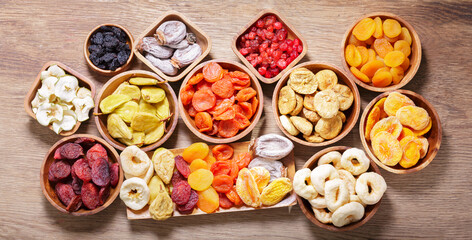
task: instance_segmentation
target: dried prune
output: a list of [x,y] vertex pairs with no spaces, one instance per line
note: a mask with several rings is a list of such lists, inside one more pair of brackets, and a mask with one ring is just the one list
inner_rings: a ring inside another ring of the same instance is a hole
[[97,143],[91,148],[87,151],[86,156],[86,160],[87,160],[89,165],[92,166],[94,161],[99,158],[103,158],[108,159],[107,151],[106,150],[101,144]]
[[110,194],[110,187],[108,186],[104,186],[106,187],[102,187],[99,192],[99,205],[103,205],[105,203],[108,198]]
[[87,182],[83,184],[81,192],[82,200],[83,204],[89,209],[92,210],[99,206],[99,191],[97,187],[92,183],[91,182]]
[[58,197],[61,202],[66,206],[68,206],[72,199],[72,198],[76,196],[72,187],[70,184],[58,183],[57,183],[55,187],[55,190]]
[[64,160],[58,160],[51,164],[49,171],[54,175],[55,179],[60,180],[67,178],[70,174],[71,170],[69,163]]
[[70,202],[67,206],[66,211],[70,212],[74,212],[79,210],[82,205],[82,200],[81,195],[77,195],[73,197]]
[[78,178],[86,182],[88,182],[92,180],[91,171],[91,169],[88,163],[83,159],[79,159],[72,165],[72,169],[73,175],[75,174]]
[[129,56],[125,50],[123,50],[119,52],[117,56],[117,59],[120,65],[124,65],[122,64],[126,63],[127,60]]
[[110,62],[118,56],[114,53],[107,53],[101,57],[101,60],[108,63],[109,62]]
[[79,158],[79,157],[84,155],[83,150],[83,149],[79,144],[73,143],[66,143],[59,148],[61,149],[60,152],[61,156],[66,159],[73,160]]
[[174,187],[175,186],[181,181],[185,181],[186,180],[179,171],[175,171],[174,170],[173,175],[171,179],[171,183]]
[[188,202],[184,205],[177,205],[177,210],[182,214],[191,214],[193,211],[198,201],[198,195],[196,191],[192,190],[191,191],[190,196]]
[[102,187],[107,186],[110,182],[110,173],[108,163],[104,158],[101,158],[97,160],[96,161],[91,167],[91,176],[93,183],[94,183],[98,186]]
[[130,55],[130,45],[126,42],[127,38],[126,33],[122,29],[112,26],[102,26],[96,33],[92,34],[90,39],[91,45],[89,45],[88,50],[90,52],[89,57],[93,64],[99,68],[106,70],[111,70],[113,71],[125,64]]
[[112,187],[116,187],[117,183],[118,185],[119,177],[119,164],[117,163],[113,163],[115,164],[111,164],[110,169],[110,184]]
[[181,181],[174,185],[173,188],[171,196],[172,201],[176,203],[178,205],[182,205],[186,204],[189,200],[191,193],[191,188],[189,184],[185,181]]
[[73,178],[71,185],[74,191],[74,193],[78,195],[81,194],[81,190],[83,182],[82,180],[81,180],[77,177],[73,177],[72,180]]
[[190,175],[191,172],[188,164],[183,158],[183,157],[179,155],[174,158],[175,162],[175,166],[180,173],[180,174],[186,178]]
[[92,43],[99,45],[103,44],[104,37],[102,33],[101,32],[97,32],[93,37],[92,35]]

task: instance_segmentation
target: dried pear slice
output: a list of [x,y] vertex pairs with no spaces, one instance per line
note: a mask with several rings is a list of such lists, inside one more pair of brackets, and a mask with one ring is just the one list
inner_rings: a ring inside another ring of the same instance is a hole
[[342,120],[340,116],[336,115],[335,117],[331,118],[321,118],[317,123],[315,127],[315,131],[320,134],[321,137],[325,139],[332,139],[336,137],[341,132],[342,128]]
[[324,141],[325,139],[321,137],[319,133],[316,132],[312,135],[303,135],[303,137],[304,137],[306,141],[313,143],[320,143]]
[[141,147],[144,143],[145,133],[140,131],[134,131],[130,126],[129,128],[132,133],[132,138],[130,139],[119,138],[118,140],[124,144],[128,145],[126,146],[136,145],[137,147]]
[[290,119],[294,126],[304,135],[311,135],[311,134],[313,130],[313,124],[305,118],[297,116],[291,116]]
[[304,96],[304,100],[303,105],[306,109],[313,111],[316,111],[314,104],[314,98],[316,94],[316,92],[312,94],[308,94]]
[[114,113],[118,114],[123,120],[123,121],[127,123],[131,123],[131,121],[135,113],[138,112],[139,108],[139,104],[133,101],[128,101],[114,110]]
[[132,100],[139,101],[141,97],[141,91],[139,87],[138,86],[126,84],[127,85],[120,85],[114,93],[115,94],[121,94],[129,96]]
[[281,115],[279,118],[280,121],[284,129],[290,134],[294,136],[298,135],[299,134],[299,130],[295,127],[289,118],[285,115]]
[[137,111],[141,112],[150,113],[148,114],[156,115],[157,110],[155,106],[152,104],[148,103],[142,99],[139,102],[139,110]]
[[278,106],[280,114],[284,115],[288,114],[294,110],[296,106],[296,97],[295,93],[292,88],[288,86],[284,86],[280,91],[279,93]]
[[120,117],[118,114],[113,113],[107,116],[107,128],[110,135],[114,138],[120,138],[131,139],[132,137],[132,133],[126,124]]
[[156,114],[158,118],[162,120],[168,118],[170,115],[170,106],[167,96],[164,100],[158,103],[154,104],[156,108]]
[[298,68],[293,70],[290,75],[288,82],[288,85],[296,92],[300,94],[310,94],[314,93],[317,89],[318,87],[318,83],[314,73],[308,69],[301,67],[303,68]]
[[297,94],[295,95],[296,99],[296,106],[293,111],[290,112],[290,115],[295,116],[297,115],[302,111],[303,107],[303,103],[304,99],[301,95]]
[[336,73],[333,71],[328,69],[324,69],[316,73],[316,76],[315,74],[318,83],[318,87],[320,90],[324,90],[333,88],[338,82],[338,79]]
[[146,86],[141,89],[141,93],[142,97],[146,102],[151,103],[157,103],[163,101],[165,97],[166,99],[166,94],[164,90],[161,88],[156,87],[152,87]]
[[337,113],[339,109],[339,102],[337,94],[332,90],[331,89],[327,89],[319,92],[315,95],[314,102],[315,108],[318,114],[323,118],[333,118]]
[[132,119],[131,124],[131,128],[132,126],[133,130],[140,131],[145,131],[157,127],[161,121],[154,115],[148,113],[142,112],[137,112]]
[[134,85],[143,86],[155,85],[159,82],[158,80],[153,78],[139,77],[129,78],[129,83]]
[[339,110],[344,111],[348,109],[349,109],[353,102],[354,98],[354,96],[351,90],[348,86],[341,84],[336,84],[332,89],[337,95],[339,103]]
[[146,133],[144,139],[144,144],[151,144],[156,142],[161,139],[165,132],[165,122],[159,122],[158,126],[149,131],[145,132]]
[[103,114],[108,114],[112,112],[118,107],[124,103],[129,101],[132,99],[129,96],[121,94],[112,94],[103,99],[100,103],[99,106]]

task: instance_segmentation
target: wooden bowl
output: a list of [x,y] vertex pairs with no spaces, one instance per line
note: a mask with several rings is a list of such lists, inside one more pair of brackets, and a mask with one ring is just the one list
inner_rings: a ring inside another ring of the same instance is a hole
[[[176,11],[167,11],[145,30],[139,37],[135,43],[133,48],[136,56],[140,60],[150,68],[161,77],[166,80],[171,82],[175,82],[181,80],[186,75],[200,62],[208,55],[211,49],[211,40],[209,36],[201,29],[195,24],[182,14]],[[191,32],[195,34],[197,38],[197,44],[201,46],[202,53],[193,63],[183,68],[179,69],[178,73],[174,76],[167,75],[157,68],[149,61],[145,58],[139,47],[144,37],[151,36],[155,34],[157,28],[158,28],[164,21],[177,20],[183,22],[187,28],[187,32]]]
[[[91,90],[92,98],[95,96],[95,86],[92,81],[87,78],[66,65],[60,62],[54,61],[49,61],[43,66],[38,74],[26,96],[24,100],[24,106],[26,113],[36,120],[36,116],[32,109],[31,102],[35,97],[37,90],[41,87],[42,83],[41,79],[41,72],[46,70],[50,65],[56,65],[63,69],[66,73],[74,76],[78,79],[79,87],[85,87]],[[58,135],[65,136],[69,136],[73,134],[77,131],[81,124],[78,120],[73,129],[68,131],[61,131]],[[52,131],[52,123],[48,126]]]
[[[134,40],[132,34],[124,27],[120,25],[116,24],[112,24],[106,23],[108,24],[102,24],[96,27],[88,34],[84,44],[84,56],[88,66],[94,71],[102,75],[107,76],[112,76],[122,72],[126,70],[130,67],[130,64],[134,56],[133,50],[133,46]],[[127,39],[127,44],[129,45],[131,52],[129,57],[126,63],[120,67],[113,71],[101,69],[94,65],[89,58],[90,53],[88,49],[90,45],[90,39],[93,33],[95,33],[101,26],[111,26],[119,28],[125,32],[128,38]]]
[[171,86],[161,78],[152,72],[140,70],[130,70],[117,75],[107,81],[95,98],[94,119],[100,134],[109,144],[121,151],[123,150],[128,146],[115,139],[108,133],[107,126],[107,118],[108,114],[102,114],[98,104],[105,98],[113,93],[118,87],[122,83],[132,77],[146,77],[158,79],[160,82],[157,86],[161,87],[166,93],[169,102],[171,117],[167,124],[165,133],[158,142],[148,145],[144,145],[141,149],[146,152],[153,150],[161,145],[171,136],[174,131],[178,121],[177,98]]
[[[114,148],[102,139],[93,135],[87,134],[77,134],[63,138],[54,144],[49,150],[45,156],[41,169],[40,174],[40,182],[43,194],[47,199],[55,208],[64,213],[70,214],[76,216],[83,216],[92,215],[101,211],[108,207],[116,198],[119,194],[122,182],[123,182],[124,176],[123,172],[121,168],[121,164],[119,155]],[[55,161],[54,156],[56,149],[66,143],[72,142],[81,137],[85,137],[95,139],[97,143],[102,144],[107,151],[110,161],[116,163],[116,162],[120,163],[119,178],[118,185],[114,188],[110,188],[110,195],[106,201],[103,205],[97,208],[92,210],[88,210],[83,208],[75,212],[70,212],[66,211],[66,206],[59,200],[54,188],[48,179],[48,173],[50,165]]]
[[[293,141],[303,145],[315,147],[324,146],[337,142],[347,135],[355,125],[359,116],[360,110],[360,104],[361,102],[359,93],[356,84],[350,79],[346,75],[343,71],[333,65],[325,63],[310,61],[298,65],[287,71],[276,85],[272,98],[272,110],[278,127],[287,137]],[[291,72],[295,69],[300,67],[304,67],[315,73],[321,70],[326,69],[334,71],[338,77],[338,83],[342,83],[350,88],[354,95],[354,100],[352,106],[347,110],[342,112],[346,115],[346,120],[343,124],[343,128],[339,134],[335,138],[318,143],[312,143],[292,135],[287,132],[282,125],[279,118],[281,114],[279,113],[278,106],[279,93],[282,87],[286,86]]]
[[[296,194],[297,201],[302,211],[309,220],[313,223],[319,227],[335,232],[340,232],[353,230],[363,225],[371,219],[377,211],[381,204],[381,200],[373,205],[366,205],[365,210],[365,215],[360,221],[346,225],[342,227],[337,227],[331,224],[326,224],[322,223],[316,219],[312,210],[310,203],[305,199],[297,195]],[[334,151],[338,151],[342,153],[346,150],[352,147],[340,146],[334,146],[327,148],[323,149],[314,155],[304,164],[303,168],[308,168],[312,170],[317,166],[317,162],[320,157],[329,152]],[[380,171],[378,167],[370,160],[370,166],[367,172],[374,172],[380,175]]]
[[[394,14],[385,12],[375,12],[363,16],[354,22],[344,36],[341,47],[341,51],[342,63],[343,67],[346,72],[348,77],[356,82],[360,86],[368,90],[378,92],[382,92],[391,91],[402,88],[404,86],[413,78],[419,68],[422,56],[422,52],[421,43],[417,33],[413,27],[406,21],[400,17]],[[357,78],[351,73],[350,68],[347,63],[345,59],[344,53],[345,49],[348,44],[348,40],[356,24],[363,19],[369,17],[374,18],[378,16],[383,20],[388,18],[397,20],[402,26],[408,29],[412,38],[411,52],[410,59],[410,67],[405,71],[403,79],[398,84],[392,85],[385,87],[376,87],[372,85],[365,83]]]
[[[258,79],[267,84],[273,83],[280,79],[288,70],[294,66],[304,57],[307,52],[308,47],[306,42],[302,35],[288,22],[284,16],[283,16],[277,11],[273,9],[265,9],[257,15],[247,24],[243,27],[233,39],[231,47],[233,51],[246,66]],[[283,70],[277,75],[271,78],[267,78],[259,74],[258,70],[254,68],[250,62],[239,52],[240,48],[237,43],[239,42],[241,37],[260,19],[265,17],[268,15],[275,15],[278,20],[279,21],[284,24],[286,29],[288,33],[287,38],[292,39],[299,38],[302,43],[303,49],[302,53],[296,58]]]
[[[253,130],[259,120],[263,110],[263,92],[261,87],[257,79],[246,67],[239,63],[234,61],[217,59],[218,60],[213,60],[204,62],[200,64],[191,71],[184,80],[179,91],[179,110],[182,118],[187,127],[198,137],[205,141],[218,144],[235,142],[245,136]],[[195,124],[195,120],[190,116],[185,108],[182,103],[180,97],[180,93],[185,85],[186,85],[189,79],[198,73],[201,73],[205,65],[210,62],[214,62],[218,63],[221,67],[230,71],[240,71],[245,73],[249,75],[251,80],[251,87],[255,89],[257,93],[257,98],[259,101],[259,105],[257,111],[250,120],[251,124],[245,129],[234,136],[229,138],[217,137],[212,136],[199,132],[199,131]]]
[[392,167],[384,164],[374,155],[371,144],[365,138],[365,128],[368,114],[369,114],[375,104],[382,98],[387,96],[392,92],[386,92],[381,94],[372,100],[365,108],[361,117],[359,128],[360,139],[366,152],[375,163],[384,169],[393,173],[400,174],[405,174],[419,171],[427,166],[434,158],[439,150],[442,138],[442,129],[440,119],[432,104],[420,95],[414,92],[400,89],[395,91],[407,96],[414,101],[415,105],[423,108],[427,111],[431,118],[432,124],[431,130],[423,136],[428,139],[429,145],[428,152],[424,158],[420,159],[416,165],[410,168],[403,168],[398,164]]

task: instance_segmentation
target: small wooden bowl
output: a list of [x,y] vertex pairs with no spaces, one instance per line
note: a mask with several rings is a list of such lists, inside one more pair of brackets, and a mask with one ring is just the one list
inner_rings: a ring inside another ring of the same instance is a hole
[[100,134],[109,144],[121,151],[125,149],[128,146],[115,139],[108,133],[107,126],[107,118],[108,114],[102,114],[99,105],[102,100],[113,93],[118,87],[122,83],[133,77],[145,77],[157,79],[162,82],[157,85],[167,92],[166,93],[169,102],[170,112],[172,116],[166,125],[165,133],[159,141],[149,145],[144,145],[141,149],[146,152],[153,150],[161,145],[171,136],[175,129],[178,121],[177,98],[171,86],[161,78],[152,72],[140,70],[130,70],[117,75],[107,81],[95,98],[94,119]]
[[[92,215],[101,211],[108,207],[116,198],[119,194],[122,182],[123,182],[124,176],[123,172],[121,168],[121,164],[119,155],[114,148],[102,139],[93,135],[87,134],[77,134],[63,138],[54,144],[49,150],[45,156],[41,169],[40,174],[40,182],[43,194],[47,199],[55,208],[64,213],[70,214],[76,216],[85,216]],[[115,163],[117,162],[120,163],[119,178],[118,183],[116,187],[110,189],[110,195],[106,201],[103,205],[97,208],[92,210],[88,210],[83,208],[75,212],[70,212],[66,211],[66,206],[59,200],[54,188],[48,179],[48,173],[50,165],[55,161],[54,156],[56,149],[66,143],[72,142],[81,137],[85,137],[95,139],[97,143],[102,144],[107,151],[110,160]]]
[[[282,77],[275,87],[272,98],[272,110],[274,113],[275,120],[279,128],[289,139],[300,144],[313,147],[325,146],[339,141],[349,133],[356,123],[360,112],[360,104],[361,102],[359,93],[356,84],[352,80],[347,77],[343,71],[333,65],[313,61],[309,61],[298,65],[287,71]],[[347,110],[342,112],[346,115],[346,120],[343,124],[343,128],[339,134],[335,138],[318,143],[312,143],[292,135],[287,132],[282,125],[279,118],[281,114],[279,113],[278,106],[279,93],[282,87],[286,86],[291,72],[295,69],[300,67],[304,67],[315,73],[321,70],[326,69],[334,71],[338,78],[338,83],[342,83],[350,88],[354,95],[354,100],[352,106]]]
[[[371,219],[377,211],[381,204],[381,200],[373,205],[366,205],[365,210],[365,214],[363,218],[359,221],[342,227],[337,227],[331,224],[324,224],[317,220],[313,213],[312,208],[309,202],[305,199],[297,195],[296,194],[297,201],[302,211],[309,220],[313,223],[319,227],[335,232],[340,232],[353,230],[363,225]],[[338,151],[342,153],[346,150],[352,147],[340,146],[334,146],[332,147],[326,148],[318,152],[314,155],[304,164],[303,168],[308,168],[312,170],[317,166],[317,162],[320,157],[329,152],[334,151]],[[378,167],[370,160],[370,166],[367,172],[374,172],[380,175],[380,171]]]
[[[341,49],[342,64],[344,69],[346,72],[348,77],[356,82],[360,86],[368,90],[378,92],[382,92],[391,91],[402,88],[404,86],[413,78],[419,68],[422,56],[422,52],[421,43],[417,33],[413,27],[406,21],[400,17],[394,14],[385,12],[375,12],[363,16],[357,20],[350,26],[348,31],[345,34],[342,42]],[[348,40],[356,24],[363,19],[369,17],[374,18],[378,16],[383,20],[388,18],[397,20],[402,26],[408,29],[412,38],[411,52],[410,59],[410,67],[405,71],[403,79],[398,84],[385,87],[376,87],[372,85],[365,83],[357,78],[351,73],[350,68],[347,63],[345,57],[345,49],[348,44]]]
[[368,114],[369,114],[375,104],[382,98],[387,96],[392,92],[386,92],[381,94],[372,100],[365,108],[361,117],[359,128],[360,139],[366,152],[375,163],[387,171],[398,174],[405,174],[419,171],[427,166],[434,158],[439,150],[442,138],[442,129],[440,119],[432,104],[420,95],[414,92],[407,90],[400,90],[395,91],[408,96],[415,104],[415,105],[423,108],[427,111],[431,118],[432,124],[431,130],[423,136],[428,139],[429,145],[428,151],[425,157],[419,160],[417,164],[410,168],[403,168],[398,164],[392,167],[384,164],[374,155],[370,140],[369,144],[365,138],[365,128]]
[[[124,27],[120,25],[116,24],[112,24],[106,23],[108,24],[102,24],[94,28],[87,36],[84,45],[84,56],[87,63],[90,68],[94,71],[102,75],[107,76],[112,76],[122,72],[126,70],[130,67],[130,64],[134,56],[133,50],[133,46],[134,40],[132,34]],[[101,69],[94,65],[89,58],[90,53],[88,49],[90,45],[90,39],[93,33],[95,33],[101,26],[111,26],[119,28],[123,30],[126,34],[128,36],[127,43],[129,45],[131,52],[129,57],[126,63],[120,67],[113,71]]]
[[[85,87],[91,90],[92,98],[95,96],[95,86],[92,81],[87,78],[69,67],[61,62],[53,61],[49,61],[43,66],[38,74],[26,96],[24,100],[24,106],[26,113],[36,120],[36,116],[32,109],[31,102],[35,97],[37,90],[41,87],[42,83],[41,79],[41,72],[46,70],[50,65],[56,65],[63,69],[67,73],[74,76],[78,79],[79,83],[79,87]],[[73,129],[68,131],[61,131],[58,135],[65,136],[69,136],[73,134],[77,131],[81,124],[78,120]],[[50,124],[49,127],[52,131],[52,124]]]
[[[161,77],[166,80],[171,82],[175,82],[183,79],[185,75],[191,71],[194,67],[206,57],[210,53],[212,43],[210,37],[200,28],[181,13],[176,11],[167,11],[152,24],[142,33],[134,44],[133,50],[138,59],[140,60],[150,68]],[[141,43],[143,38],[149,36],[153,36],[158,28],[164,21],[177,20],[183,22],[187,28],[187,32],[191,32],[195,34],[197,38],[197,44],[201,46],[202,53],[193,63],[179,70],[175,76],[171,76],[164,73],[153,65],[151,62],[146,59],[141,51],[139,46]]]
[[[263,92],[261,87],[257,79],[246,67],[239,63],[234,61],[226,60],[212,60],[201,63],[190,72],[184,80],[179,91],[179,110],[182,118],[187,127],[198,137],[205,141],[218,144],[235,142],[245,136],[254,129],[261,116],[263,109]],[[212,136],[199,132],[199,131],[195,124],[195,120],[190,116],[185,108],[182,103],[180,97],[180,93],[187,83],[189,79],[198,73],[201,73],[205,65],[210,62],[214,62],[218,63],[221,67],[230,71],[240,71],[245,73],[249,75],[251,80],[251,87],[255,89],[257,93],[257,98],[259,101],[259,105],[256,113],[252,116],[251,123],[248,127],[234,136],[229,138],[216,137]]]
[[[253,18],[249,23],[245,25],[233,39],[231,47],[233,51],[252,73],[259,79],[266,84],[270,84],[275,82],[281,78],[288,70],[294,66],[304,57],[307,52],[308,47],[306,42],[302,35],[288,22],[284,16],[283,16],[277,11],[273,9],[265,9]],[[288,33],[287,38],[292,39],[299,38],[302,43],[303,49],[302,53],[295,59],[283,70],[277,75],[271,78],[267,78],[259,74],[258,70],[254,68],[250,62],[239,52],[240,48],[238,45],[239,40],[258,20],[267,16],[268,15],[275,15],[278,20],[284,25]]]

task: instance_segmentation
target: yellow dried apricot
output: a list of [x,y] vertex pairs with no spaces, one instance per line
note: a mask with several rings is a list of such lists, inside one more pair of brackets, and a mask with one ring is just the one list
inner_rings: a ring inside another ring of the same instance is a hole
[[372,140],[372,145],[373,151],[376,157],[384,164],[388,166],[395,166],[402,158],[403,152],[399,142],[396,137],[386,131],[382,131],[377,134]]
[[380,119],[382,119],[388,117],[387,113],[384,110],[384,105],[386,98],[386,97],[382,98],[373,106],[375,107],[379,107],[380,111]]
[[380,68],[375,72],[374,77],[376,73],[377,74],[379,72],[383,72],[381,71],[388,72],[390,71],[390,67],[384,67]]
[[401,32],[401,26],[399,22],[394,19],[386,19],[383,23],[383,31],[384,33],[387,37],[392,38],[397,37]]
[[394,44],[397,40],[398,42],[399,37],[398,36],[393,38],[390,38],[384,35],[384,38],[389,42],[392,44]]
[[265,187],[261,194],[261,203],[266,206],[271,206],[276,204],[280,202],[285,196],[287,194],[293,189],[292,186],[290,179],[284,177],[273,180],[267,187]]
[[402,67],[400,66],[396,67],[394,67],[390,69],[390,73],[392,74],[392,80],[393,84],[397,84],[400,83],[404,76],[404,71]]
[[345,50],[345,58],[347,62],[350,66],[357,67],[362,64],[362,58],[360,53],[356,46],[352,45],[348,45]]
[[409,58],[405,58],[403,63],[400,65],[405,72],[409,67],[410,65],[410,61]]
[[380,38],[375,40],[372,46],[373,46],[373,48],[379,57],[384,58],[389,52],[393,51],[393,47],[389,41],[386,41],[388,40],[384,38]]
[[399,137],[398,138],[399,142],[400,141],[404,138],[408,136],[415,136],[415,135],[412,130],[406,127],[403,127]]
[[384,109],[388,116],[395,116],[398,109],[399,109],[404,106],[413,106],[415,105],[413,101],[411,99],[404,95],[398,92],[394,92],[390,93],[385,101],[384,105]]
[[429,123],[428,123],[427,127],[423,128],[425,129],[419,130],[412,130],[415,136],[422,136],[430,131],[431,127],[432,127],[432,123],[431,119],[429,119]]
[[209,170],[210,168],[207,162],[201,159],[196,159],[192,161],[189,167],[191,172],[193,172],[199,169],[205,169]]
[[205,190],[209,187],[210,187],[213,181],[213,173],[210,171],[206,169],[197,169],[197,170],[191,173],[188,178],[188,182],[192,189],[196,190],[197,191],[201,191]]
[[398,138],[401,132],[403,127],[400,122],[396,117],[392,116],[392,117],[385,118],[378,121],[374,126],[371,131],[370,135],[370,139],[373,140],[374,136],[380,132],[384,131],[389,133],[393,135],[396,139]]
[[392,76],[390,72],[388,71],[382,70],[384,71],[380,71],[376,72],[372,79],[372,82],[373,86],[378,87],[384,87],[389,86],[392,82]]
[[383,28],[382,21],[380,17],[376,17],[374,18],[375,26],[375,30],[373,34],[373,35],[375,38],[379,38],[383,37]]
[[379,60],[374,60],[372,61],[367,63],[363,66],[361,67],[360,71],[366,75],[370,78],[374,76],[376,71],[381,68],[385,66],[383,62]]
[[244,168],[239,171],[237,180],[236,181],[236,190],[238,194],[241,199],[246,205],[251,206],[255,208],[259,207],[261,203],[260,194],[257,184],[254,179],[254,178],[250,172],[247,168]]
[[430,119],[428,112],[423,108],[422,107],[412,106],[404,106],[397,110],[396,115],[397,119],[398,118],[402,125],[412,128],[414,130],[421,130],[426,128],[429,123]]
[[407,41],[403,40],[399,40],[394,43],[394,50],[403,52],[404,56],[407,57],[411,54],[411,49],[410,45]]
[[206,163],[207,161],[208,166],[210,166],[214,163],[216,162],[216,158],[209,154],[205,159],[203,159]]
[[192,144],[183,151],[182,156],[186,162],[190,163],[196,159],[204,159],[208,156],[209,150],[209,146],[205,143],[201,142],[197,142]]
[[369,50],[368,48],[368,53],[369,55],[367,63],[368,62],[375,60],[376,60],[376,54],[375,50],[370,48]]
[[390,67],[395,67],[399,66],[404,62],[405,56],[401,51],[400,51],[395,50],[390,52],[385,56],[384,60],[385,64],[386,65]]
[[370,78],[366,75],[356,68],[355,67],[351,67],[350,69],[353,75],[360,80],[366,83],[367,83],[371,82]]
[[363,46],[357,46],[357,48],[360,54],[362,61],[360,65],[361,66],[368,62],[369,58],[369,54],[367,48]]
[[403,152],[402,158],[399,162],[400,165],[405,168],[409,168],[412,167],[417,164],[417,163],[420,158],[420,149],[422,144],[416,137],[412,136],[408,136],[404,138],[399,142]]
[[373,37],[368,38],[370,39],[365,40],[365,43],[368,45],[372,45],[376,38],[372,36]]
[[370,140],[370,134],[373,127],[380,119],[380,108],[376,106],[369,112],[366,123],[365,132],[365,136],[366,140]]
[[210,186],[209,188],[203,191],[201,191],[197,192],[198,196],[197,207],[206,213],[211,213],[215,211],[219,208],[219,198],[218,194],[214,188]]
[[262,167],[254,167],[250,169],[250,171],[257,185],[259,192],[263,192],[262,191],[268,184],[270,180],[270,173],[266,168]]
[[348,44],[350,45],[351,44],[357,46],[366,46],[366,44],[362,41],[358,40],[353,34],[351,34],[348,40]]
[[409,31],[406,27],[402,27],[401,30],[401,32],[399,36],[399,40],[405,40],[410,46],[412,43],[412,38]]
[[370,18],[364,18],[358,23],[357,23],[352,32],[352,33],[358,40],[363,41],[364,41],[370,38],[373,34],[375,30],[376,26],[374,20]]

